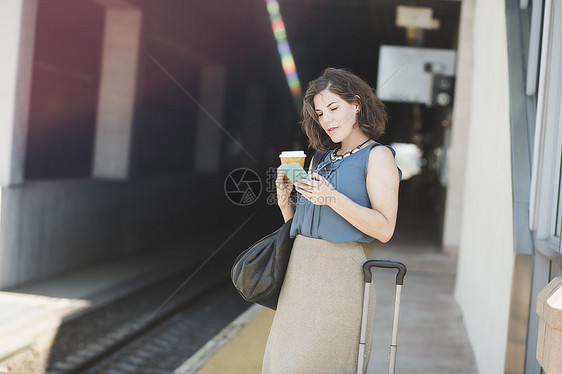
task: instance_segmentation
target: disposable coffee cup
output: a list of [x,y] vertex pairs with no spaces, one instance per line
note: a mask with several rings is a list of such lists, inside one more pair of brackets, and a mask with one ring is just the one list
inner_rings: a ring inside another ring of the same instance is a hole
[[282,164],[292,163],[296,163],[300,164],[303,168],[305,163],[306,155],[304,151],[283,151],[279,156]]

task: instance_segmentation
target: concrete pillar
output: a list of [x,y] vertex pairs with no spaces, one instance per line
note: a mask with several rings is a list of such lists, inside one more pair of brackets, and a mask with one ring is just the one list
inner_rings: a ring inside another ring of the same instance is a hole
[[195,172],[215,174],[219,173],[222,139],[223,131],[226,131],[222,125],[224,99],[226,84],[226,69],[218,65],[211,65],[202,67],[201,86],[201,90],[199,98],[200,107],[197,124],[197,139],[196,144],[195,167]]
[[246,93],[244,132],[244,145],[250,154],[258,158],[262,155],[264,122],[265,116],[266,96],[266,92],[264,88],[260,86],[251,86],[247,88]]
[[93,177],[123,179],[129,176],[130,153],[134,113],[142,20],[142,12],[139,8],[125,1],[115,0],[100,0],[95,1],[105,7],[105,23],[97,117],[94,160]]
[[32,72],[35,29],[38,4],[36,0],[12,0],[0,2],[0,55],[2,59],[0,66],[0,287],[4,286],[4,280],[14,272],[12,268],[14,253],[9,251],[10,246],[9,227],[16,216],[13,207],[8,207],[6,196],[3,203],[2,195],[12,186],[24,182],[26,142],[27,138]]
[[6,186],[23,183],[24,178],[25,154],[29,111],[36,15],[37,11],[37,0],[11,0],[0,2],[0,55],[2,59],[0,66],[0,186]]
[[457,255],[460,239],[466,164],[467,156],[467,145],[470,122],[470,116],[472,83],[473,55],[472,51],[473,43],[474,0],[463,0],[461,7],[459,38],[457,58],[457,68],[455,94],[455,101],[452,120],[451,147],[448,151],[448,176],[443,235],[443,245],[444,251],[452,255]]

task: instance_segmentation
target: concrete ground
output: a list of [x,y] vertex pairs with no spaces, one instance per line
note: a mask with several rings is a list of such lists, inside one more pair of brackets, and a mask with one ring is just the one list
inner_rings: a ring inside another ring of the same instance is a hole
[[[473,374],[477,373],[472,349],[466,335],[461,313],[454,299],[454,291],[457,261],[455,257],[445,255],[440,243],[442,234],[445,191],[442,187],[423,178],[415,177],[400,184],[400,205],[396,231],[393,238],[386,244],[375,244],[370,253],[370,258],[400,261],[407,265],[408,271],[404,281],[398,338],[398,348],[396,373],[417,373],[448,374],[452,373]],[[378,270],[374,272],[378,287],[373,350],[367,374],[384,373],[387,367],[393,314],[394,277],[387,271]]]
[[[442,255],[436,248],[404,246],[398,243],[373,250],[370,257],[378,259],[389,259],[404,262],[408,269],[403,286],[398,339],[398,348],[396,373],[419,373],[448,374],[452,373],[473,374],[477,373],[471,346],[467,338],[460,312],[453,298],[456,264],[456,259]],[[389,271],[377,270],[373,272],[377,291],[377,303],[373,349],[367,374],[384,373],[388,366],[388,357],[392,328],[391,323],[394,309],[393,302],[395,277]]]

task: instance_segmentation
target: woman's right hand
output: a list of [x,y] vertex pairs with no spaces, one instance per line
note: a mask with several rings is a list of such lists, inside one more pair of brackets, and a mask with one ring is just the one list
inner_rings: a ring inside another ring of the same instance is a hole
[[293,184],[281,169],[281,165],[277,169],[276,187],[277,197],[278,201],[277,202],[279,207],[282,209],[291,205],[290,202],[290,196],[293,189]]

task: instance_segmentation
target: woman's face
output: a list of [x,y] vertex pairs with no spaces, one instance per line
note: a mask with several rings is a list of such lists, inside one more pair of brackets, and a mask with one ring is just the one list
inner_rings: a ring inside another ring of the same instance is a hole
[[358,108],[357,104],[349,103],[344,100],[339,96],[326,89],[313,96],[314,107],[321,127],[328,135],[334,143],[339,143],[353,132],[353,126],[356,122],[356,111]]

